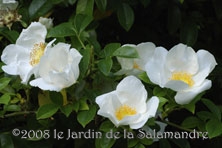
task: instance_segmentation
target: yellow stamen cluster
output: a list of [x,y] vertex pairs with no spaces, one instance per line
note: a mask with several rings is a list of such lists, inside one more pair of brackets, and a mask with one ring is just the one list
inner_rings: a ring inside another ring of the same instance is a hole
[[190,86],[190,87],[194,85],[194,82],[192,78],[192,75],[188,73],[184,72],[174,72],[172,75],[171,80],[179,80],[184,82]]
[[130,107],[127,105],[122,105],[121,107],[117,109],[115,113],[116,117],[118,120],[122,120],[125,116],[135,115],[137,113],[135,109],[131,107]]
[[41,56],[45,53],[44,52],[46,46],[45,43],[39,42],[41,43],[35,44],[34,45],[34,46],[30,54],[30,65],[34,66],[40,62],[40,60]]
[[137,63],[135,62],[134,61],[133,68],[136,69],[140,70],[141,69]]

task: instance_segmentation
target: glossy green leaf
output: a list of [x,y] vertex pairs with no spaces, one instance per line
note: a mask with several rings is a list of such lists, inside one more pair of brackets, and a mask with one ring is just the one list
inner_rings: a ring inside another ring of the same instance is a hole
[[167,93],[167,89],[164,89],[159,87],[155,87],[153,90],[153,95],[158,97],[162,97],[166,95]]
[[77,118],[78,122],[84,127],[90,122],[94,119],[94,117],[96,114],[96,107],[92,105],[90,107],[89,105],[89,110],[81,111],[78,113]]
[[0,35],[2,35],[6,38],[12,43],[15,43],[19,35],[20,34],[16,31],[14,30],[10,30],[7,28],[2,28],[4,27],[1,28],[0,26]]
[[92,23],[93,17],[89,15],[79,14],[77,14],[74,19],[74,27],[76,31],[78,34],[76,35],[80,34],[84,29],[85,31],[85,29],[90,23],[91,21]]
[[59,107],[58,105],[54,104],[46,104],[40,107],[39,108],[37,111],[37,117],[38,121],[40,119],[45,119],[50,117],[56,113],[58,111]]
[[94,0],[78,0],[76,10],[76,14],[85,14],[89,16],[92,16],[93,14]]
[[101,124],[99,129],[101,130],[99,131],[108,132],[111,130],[116,131],[112,129],[116,128],[115,127],[111,121],[107,120],[107,121],[102,122],[102,124]]
[[86,49],[80,50],[81,55],[83,56],[80,62],[79,67],[81,72],[80,74],[80,78],[83,78],[86,74],[88,70],[90,62],[90,58],[92,53],[92,51],[91,47],[87,46],[86,45]]
[[112,67],[113,63],[112,59],[110,58],[105,58],[107,59],[103,59],[99,61],[98,66],[98,67],[103,74],[107,76],[108,76]]
[[138,58],[139,56],[137,51],[136,48],[129,46],[124,46],[119,48],[112,54],[115,56],[127,58]]
[[220,107],[218,107],[210,100],[206,99],[202,99],[202,103],[203,102],[206,107],[207,105],[207,108],[219,119],[217,120],[221,120],[221,112],[219,108]]
[[97,138],[95,141],[95,144],[96,148],[112,148],[113,144],[114,146],[115,140],[114,138],[108,138],[106,135],[106,133],[103,133],[101,138]]
[[3,104],[8,105],[9,102],[11,98],[9,94],[5,94],[1,96],[0,99],[0,104]]
[[104,50],[105,57],[109,57],[113,56],[113,53],[122,45],[119,43],[110,43],[106,45],[103,50]]
[[65,114],[66,117],[70,117],[69,116],[73,110],[73,105],[72,104],[68,104],[64,106],[59,107],[61,108],[60,109],[63,114]]
[[55,104],[61,106],[63,105],[63,97],[61,93],[59,92],[51,91],[49,92],[50,100]]
[[0,90],[4,89],[9,83],[11,79],[6,77],[4,77],[0,79]]
[[181,125],[183,126],[181,127],[188,128],[194,128],[198,126],[201,122],[200,119],[196,118],[198,117],[191,116],[189,117],[188,117],[183,121]]
[[76,34],[73,27],[72,23],[68,22],[64,22],[66,23],[62,23],[56,26],[55,27],[50,29],[47,36],[50,37],[61,37],[72,36],[76,35]]
[[215,116],[210,112],[206,111],[199,111],[201,112],[197,112],[197,116],[202,120],[205,122],[206,121],[212,118],[213,117]]
[[51,2],[52,1],[44,0],[33,0],[30,5],[28,11],[29,9],[29,14],[32,19],[42,16],[43,16],[53,8],[53,6]]
[[138,144],[139,140],[135,138],[133,139],[129,139],[127,140],[128,144],[128,146],[127,144],[128,148],[132,148],[136,146]]
[[9,105],[4,105],[4,110],[7,111],[13,111],[11,112],[16,111],[21,111],[21,107],[19,105],[11,104]]
[[107,4],[107,0],[95,0],[97,6],[101,11],[105,11],[106,9]]
[[131,8],[129,4],[125,3],[123,3],[119,8],[118,6],[117,15],[118,19],[121,26],[127,31],[129,31],[132,26],[134,22],[134,13],[132,8]]
[[217,137],[218,136],[222,134],[222,122],[217,119],[212,119],[208,121],[206,125],[206,129],[208,133],[209,138]]

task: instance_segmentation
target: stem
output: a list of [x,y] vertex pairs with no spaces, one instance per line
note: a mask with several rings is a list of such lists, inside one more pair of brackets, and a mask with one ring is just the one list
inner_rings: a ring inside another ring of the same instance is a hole
[[190,132],[194,132],[193,131],[192,129],[185,128],[181,126],[171,122],[164,120],[162,120],[162,122],[174,127],[175,127],[182,130]]
[[15,116],[23,115],[28,114],[33,114],[37,112],[35,111],[23,111],[19,112],[16,112],[8,114],[1,116],[1,118],[7,118]]
[[64,88],[63,91],[62,89],[60,93],[62,94],[63,98],[63,105],[64,105],[68,104],[66,90]]

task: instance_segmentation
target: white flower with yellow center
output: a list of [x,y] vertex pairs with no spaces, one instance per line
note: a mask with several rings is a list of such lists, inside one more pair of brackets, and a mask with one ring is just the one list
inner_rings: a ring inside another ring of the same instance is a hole
[[157,47],[154,54],[152,58],[146,66],[146,71],[148,76],[153,83],[157,84],[161,87],[169,88],[177,92],[175,97],[175,101],[179,104],[187,104],[198,94],[210,88],[211,86],[211,81],[206,78],[209,74],[214,68],[217,64],[215,60],[214,56],[205,50],[200,50],[196,53],[192,48],[183,44],[178,44],[168,51],[162,47]]
[[144,71],[145,71],[145,65],[149,60],[152,56],[154,52],[156,46],[151,42],[147,42],[145,43],[141,43],[137,45],[130,44],[126,44],[122,46],[128,46],[136,48],[137,52],[138,52],[139,58],[129,58],[117,57],[117,59],[121,66],[121,70],[116,73],[116,74],[120,75],[124,74],[131,75],[136,75]]
[[26,84],[32,74],[33,74],[37,75],[37,71],[36,71],[38,63],[39,63],[40,59],[44,53],[46,45],[45,40],[45,39],[47,32],[45,26],[40,23],[36,22],[34,22],[30,24],[30,25],[27,29],[23,29],[15,44],[11,44],[6,47],[3,51],[2,56],[1,54],[1,59],[6,65],[2,66],[3,71],[11,75],[18,75],[22,78],[22,83]]
[[29,82],[31,86],[36,86],[44,90],[57,91],[61,91],[62,89],[70,86],[76,82],[79,76],[79,64],[82,57],[81,55],[76,49],[72,48],[70,50],[70,45],[68,44],[63,43],[59,43],[53,46],[48,46],[45,53],[42,57],[40,61],[38,70],[39,74],[39,77]]
[[148,119],[155,116],[159,104],[159,100],[157,97],[153,97],[147,101],[147,92],[144,86],[140,80],[134,76],[129,76],[125,78],[117,85],[117,86],[116,90],[102,95],[97,97],[96,99],[96,103],[98,104],[100,108],[98,112],[99,115],[109,118],[113,123],[117,127],[121,125],[129,125],[131,129],[136,129],[140,128],[146,123]]

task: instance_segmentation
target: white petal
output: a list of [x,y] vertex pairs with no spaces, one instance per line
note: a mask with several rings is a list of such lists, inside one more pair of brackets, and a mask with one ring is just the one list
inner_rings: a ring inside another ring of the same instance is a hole
[[141,112],[141,117],[136,120],[131,124],[130,125],[131,128],[133,129],[137,129],[142,127],[146,123],[149,118],[154,117],[155,117],[155,115],[157,111],[157,109],[159,105],[159,100],[158,98],[154,96],[154,97],[151,98],[147,103],[147,108],[146,112],[142,114]]
[[167,82],[164,87],[169,88],[175,91],[180,91],[185,90],[189,88],[189,85],[186,83],[182,81],[176,80],[171,80]]
[[117,57],[117,59],[120,64],[122,69],[127,70],[132,70],[133,68],[134,62],[134,58],[125,58]]
[[145,102],[147,98],[147,92],[144,86],[140,80],[134,76],[128,76],[122,80],[118,85],[116,90],[117,92],[118,97],[122,100],[119,101],[123,104],[126,104],[131,107],[135,107],[137,111],[138,110],[144,110],[145,108]]
[[151,81],[152,82],[156,84],[160,85],[160,87],[164,87],[164,83],[166,82],[163,82],[164,77],[166,77],[165,75],[164,66],[166,57],[168,52],[165,48],[161,47],[157,47],[155,50],[155,51],[152,58],[150,60],[146,65],[146,72]]
[[177,92],[176,97],[175,95],[175,100],[178,104],[182,104],[181,105],[190,103],[192,99],[194,99],[195,96],[204,91],[210,88],[212,84],[211,81],[206,79],[203,83],[203,84],[197,87],[193,87],[192,89],[189,89],[189,91],[181,91]]
[[138,61],[137,59],[135,60],[136,62],[142,70],[145,70],[145,65],[151,58],[154,53],[156,45],[151,42],[147,42],[145,43],[141,43],[136,46],[137,52],[138,50],[139,57]]
[[197,53],[199,65],[199,70],[198,72],[193,78],[195,82],[195,86],[197,86],[201,84],[209,74],[215,67],[217,64],[215,59],[213,55],[207,51],[205,50],[199,50]]
[[119,124],[119,120],[116,118],[115,114],[115,111],[121,106],[121,102],[119,101],[118,97],[115,92],[114,90],[113,92],[112,92],[98,96],[97,98],[96,96],[96,103],[99,105],[100,109],[98,110],[98,114],[105,117],[109,118],[118,128]]
[[10,64],[15,63],[12,65],[17,64],[18,61],[25,61],[29,62],[30,53],[29,52],[26,48],[24,48],[21,46],[13,44],[7,46],[6,47],[3,51],[2,55],[1,56],[1,60],[6,64]]
[[47,31],[45,26],[38,22],[35,22],[31,23],[27,29],[23,29],[23,30],[18,38],[16,42],[16,44],[24,47],[29,49],[30,50],[32,49],[34,44],[42,42],[45,43],[45,36],[46,38]]
[[62,90],[64,88],[61,88],[52,84],[48,83],[41,78],[37,78],[37,79],[30,81],[30,85],[33,86],[41,88],[42,90],[57,91],[58,92]]
[[179,44],[175,46],[168,52],[166,59],[166,67],[170,70],[168,71],[175,72],[173,71],[182,72],[186,72],[190,74],[195,74],[198,70],[198,61],[197,56],[195,52],[192,48],[187,46],[183,44]]

